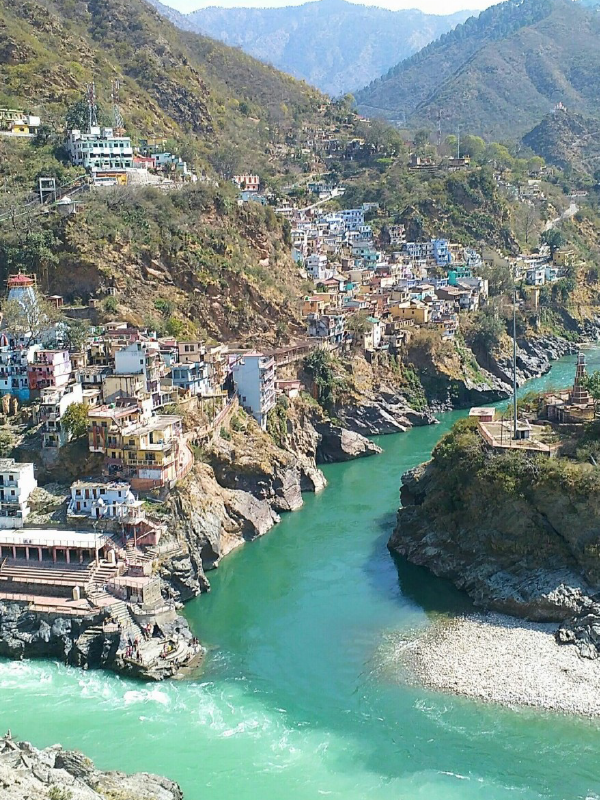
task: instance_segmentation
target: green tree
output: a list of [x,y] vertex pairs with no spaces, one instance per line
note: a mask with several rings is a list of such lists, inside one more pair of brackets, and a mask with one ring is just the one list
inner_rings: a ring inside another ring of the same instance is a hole
[[74,439],[80,438],[87,434],[88,420],[88,411],[87,406],[83,403],[72,403],[66,410],[62,416],[61,421],[61,425],[66,432]]
[[70,352],[77,353],[83,350],[88,338],[90,326],[87,320],[77,319],[69,319],[66,323],[64,332],[65,342]]
[[469,345],[475,350],[488,354],[499,346],[506,329],[504,320],[499,317],[493,307],[486,307],[472,316],[470,327],[466,332],[465,337]]
[[583,384],[597,404],[600,400],[600,369],[586,375],[583,381]]
[[564,237],[560,230],[556,228],[552,228],[543,232],[539,240],[548,246],[550,250],[551,257],[554,257],[555,253],[564,244]]
[[347,390],[347,381],[342,377],[336,376],[334,368],[335,363],[330,353],[324,349],[318,348],[308,355],[304,362],[304,370],[312,379],[317,389],[317,398],[320,405],[327,411],[332,411],[341,394]]
[[74,129],[86,131],[89,126],[89,110],[86,98],[82,98],[69,107],[65,116],[65,122],[68,129]]

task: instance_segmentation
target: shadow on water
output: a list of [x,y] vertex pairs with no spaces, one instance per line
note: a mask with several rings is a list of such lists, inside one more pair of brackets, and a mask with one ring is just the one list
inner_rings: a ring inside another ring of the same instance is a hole
[[449,580],[435,576],[427,568],[412,564],[404,557],[394,553],[390,553],[390,557],[395,565],[397,571],[399,587],[403,596],[420,606],[427,613],[444,613],[461,614],[473,612],[476,608],[467,594],[455,587]]
[[388,598],[391,590],[396,597],[399,589],[399,596],[422,608],[425,613],[438,614],[461,614],[473,612],[476,608],[465,592],[458,589],[449,580],[435,576],[431,571],[426,568],[412,564],[405,558],[388,550],[387,544],[396,524],[396,511],[381,516],[374,521],[380,532],[373,542],[368,558],[365,562],[363,571],[369,583]]

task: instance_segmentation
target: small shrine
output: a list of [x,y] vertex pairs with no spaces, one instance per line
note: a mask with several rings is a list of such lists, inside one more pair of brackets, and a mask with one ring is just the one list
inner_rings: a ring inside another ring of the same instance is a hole
[[549,421],[576,424],[591,421],[595,418],[595,403],[585,386],[586,368],[586,359],[584,353],[580,352],[577,358],[576,370],[574,384],[570,391],[562,392],[546,397],[546,415]]

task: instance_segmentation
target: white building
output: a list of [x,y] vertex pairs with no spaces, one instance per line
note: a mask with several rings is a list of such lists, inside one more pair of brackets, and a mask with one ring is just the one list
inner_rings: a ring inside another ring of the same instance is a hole
[[314,253],[306,258],[305,263],[306,272],[313,281],[328,280],[333,274],[333,270],[328,268],[328,260],[326,254]]
[[71,130],[67,135],[66,148],[72,163],[88,170],[122,170],[133,167],[133,151],[130,137],[113,135],[113,128],[92,127],[89,133],[83,133],[78,130]]
[[160,380],[164,372],[164,367],[158,346],[147,342],[135,342],[115,353],[115,362],[114,375],[142,375],[145,383],[145,391],[152,396],[154,407],[158,407],[160,403]]
[[37,486],[37,482],[34,476],[34,463],[17,463],[13,458],[2,458],[0,462],[0,528],[6,529],[21,528],[30,511],[28,500],[31,493]]
[[232,367],[233,378],[241,404],[257,421],[265,430],[268,411],[274,407],[276,401],[275,390],[275,362],[273,358],[258,352],[241,354]]
[[68,516],[89,517],[96,519],[107,518],[120,520],[136,514],[142,505],[142,501],[138,500],[131,491],[129,483],[116,481],[106,483],[102,482],[76,481],[71,486],[71,498],[67,512]]
[[364,225],[364,210],[361,208],[357,208],[353,209],[344,209],[338,212],[337,212],[344,223],[346,230],[357,230]]
[[70,442],[71,436],[61,424],[61,420],[68,407],[74,403],[83,403],[83,388],[80,383],[76,383],[64,389],[49,388],[41,390],[41,401],[39,419],[43,424],[42,434],[43,440],[42,444],[44,448],[59,448]]

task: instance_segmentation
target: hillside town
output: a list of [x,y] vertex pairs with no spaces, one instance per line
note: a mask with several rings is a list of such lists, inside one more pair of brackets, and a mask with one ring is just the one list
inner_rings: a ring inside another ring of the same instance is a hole
[[[161,563],[179,549],[155,508],[192,471],[196,450],[219,437],[239,408],[264,431],[276,406],[305,392],[303,362],[315,350],[336,357],[358,356],[373,364],[390,357],[401,361],[415,333],[428,329],[447,343],[459,338],[462,321],[488,304],[488,268],[499,259],[504,260],[529,306],[537,307],[544,284],[558,281],[572,263],[573,252],[559,246],[511,257],[454,241],[442,235],[409,239],[405,225],[372,201],[353,206],[344,201],[348,189],[326,169],[333,157],[349,161],[376,153],[376,146],[360,138],[343,139],[338,129],[306,125],[293,137],[272,146],[277,156],[303,165],[304,176],[278,192],[253,169],[229,177],[239,206],[252,203],[270,206],[289,231],[288,256],[306,292],[295,298],[296,316],[305,331],[277,347],[253,347],[189,335],[172,335],[116,318],[107,320],[107,311],[117,309],[119,289],[113,284],[104,286],[81,305],[59,295],[43,296],[36,274],[11,273],[7,280],[0,327],[0,392],[3,423],[19,446],[18,459],[0,459],[0,600],[18,600],[39,614],[98,618],[103,632],[119,631],[122,661],[135,670],[175,669],[193,662],[202,649],[189,633],[175,630],[176,602],[165,595],[159,575]],[[98,124],[94,84],[89,84],[83,109],[88,117],[59,135],[70,166],[82,172],[71,182],[59,186],[55,177],[39,177],[39,211],[53,206],[62,215],[76,215],[85,201],[78,193],[144,189],[174,190],[209,178],[197,174],[159,138],[134,141],[125,131],[118,107],[118,86],[113,85],[113,127]],[[76,472],[60,516],[44,511],[48,499],[36,485],[39,467],[59,464],[64,447],[83,441],[96,466],[93,481]],[[22,109],[0,108],[0,135],[21,140],[35,139],[45,122]],[[444,156],[441,160],[411,152],[408,169],[414,173],[455,172],[470,169],[469,156]],[[539,181],[530,179],[519,200],[529,204],[539,199]],[[500,186],[506,183],[500,172],[494,178]]]

